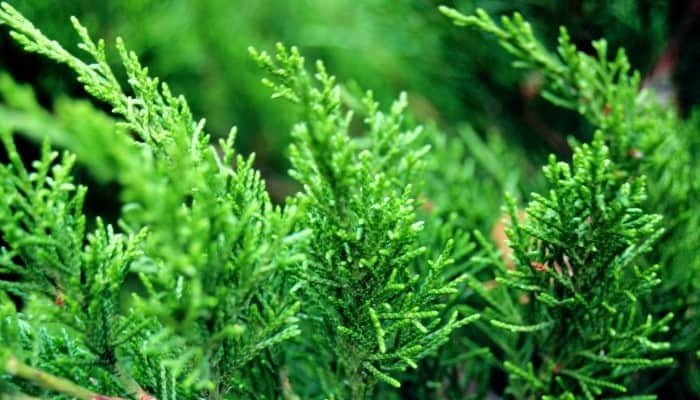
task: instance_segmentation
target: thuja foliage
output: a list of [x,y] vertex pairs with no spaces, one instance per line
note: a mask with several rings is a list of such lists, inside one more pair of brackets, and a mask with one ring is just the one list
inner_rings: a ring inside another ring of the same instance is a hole
[[657,341],[660,333],[668,330],[668,321],[674,316],[670,314],[656,321],[639,300],[659,285],[658,267],[638,260],[664,231],[659,226],[660,215],[646,214],[639,208],[646,197],[644,179],[626,180],[610,161],[601,134],[596,136],[591,146],[584,145],[576,149],[571,166],[552,160],[544,170],[550,189],[548,196],[534,195],[526,210],[525,221],[520,223],[513,203],[510,212],[513,223],[509,234],[515,268],[503,271],[497,282],[512,291],[520,291],[524,303],[528,303],[525,312],[516,312],[504,306],[493,308],[489,322],[493,327],[503,329],[514,335],[522,335],[516,349],[511,342],[504,349],[504,368],[510,375],[509,393],[518,398],[537,397],[544,395],[584,395],[588,398],[627,392],[632,382],[625,377],[642,369],[669,365],[674,361],[659,354],[670,344]]
[[[32,225],[18,220],[30,204],[50,215],[53,204],[70,204],[70,217],[80,222],[79,229],[58,235],[72,225],[61,224],[64,214],[33,217],[46,225],[16,237],[6,233],[8,272],[18,274],[5,281],[8,291],[35,306],[28,287],[39,287],[49,310],[45,315],[62,335],[79,335],[71,345],[70,364],[97,367],[111,380],[103,381],[83,372],[68,377],[91,390],[118,395],[160,392],[161,396],[276,397],[282,372],[272,348],[299,334],[297,290],[305,303],[304,321],[311,332],[318,323],[324,328],[305,347],[321,349],[320,359],[335,365],[334,376],[322,381],[320,392],[340,398],[369,398],[377,381],[400,386],[390,371],[403,371],[447,342],[450,332],[479,316],[460,317],[454,312],[445,317],[441,297],[458,291],[459,277],[447,279],[441,272],[449,263],[450,243],[436,260],[421,258],[427,249],[418,242],[422,223],[416,219],[411,184],[426,148],[414,144],[420,130],[402,130],[405,96],[395,103],[388,114],[381,113],[369,94],[366,100],[368,133],[366,143],[352,141],[347,131],[352,116],[340,110],[339,89],[319,64],[316,89],[296,51],[279,50],[280,69],[264,53],[255,57],[281,80],[276,93],[303,104],[307,123],[298,125],[294,135],[300,142],[292,148],[293,176],[303,183],[306,191],[284,209],[272,206],[257,173],[252,168],[252,158],[233,157],[234,132],[216,148],[210,145],[202,121],[194,121],[183,98],[173,96],[166,85],[158,83],[118,39],[117,48],[128,78],[130,94],[126,94],[107,63],[104,42],[93,42],[85,29],[74,19],[73,23],[92,62],[86,63],[47,38],[7,4],[3,6],[2,21],[11,26],[13,37],[24,47],[72,67],[90,94],[105,102],[124,120],[119,125],[133,134],[137,157],[131,162],[132,174],[123,177],[125,203],[119,223],[120,234],[97,220],[98,228],[107,232],[99,243],[118,249],[127,236],[126,255],[86,248],[81,201],[86,190],[73,185],[69,174],[71,157],[47,174],[53,160],[48,149],[36,173],[26,173],[8,135],[6,147],[14,168],[5,173],[19,181],[7,189],[4,232],[13,232],[12,223],[28,230]],[[8,384],[25,389],[28,371],[56,354],[30,361],[29,350],[10,348],[5,355],[6,372],[16,377]],[[32,253],[44,254],[42,246],[25,238],[52,240],[50,250],[72,254],[62,271],[52,272],[54,260],[34,259]],[[33,313],[7,316],[8,332],[27,326],[20,336],[32,338]],[[43,207],[23,187],[39,176],[39,183],[62,191],[38,197],[51,203]],[[48,388],[87,399],[90,394],[62,381],[53,382]],[[137,273],[142,290],[130,290],[125,284],[128,273]],[[61,319],[62,313],[75,317],[98,325],[85,326]],[[120,273],[88,269],[92,265],[113,268]],[[325,379],[328,371],[318,368],[309,372]],[[122,291],[131,292],[131,301],[119,301]],[[53,328],[39,334],[51,343]],[[307,249],[304,242],[311,230],[315,237]],[[297,206],[303,208],[306,218],[295,218]],[[6,343],[22,343],[9,335]]]
[[[88,64],[48,39],[6,3],[0,18],[13,28],[13,36],[26,48],[71,66],[89,93],[110,105],[123,120],[119,133],[134,132],[138,158],[130,165],[131,175],[124,177],[126,202],[120,221],[121,234],[97,220],[94,232],[86,235],[86,221],[80,210],[86,189],[73,184],[69,171],[75,157],[66,155],[64,161],[52,167],[55,156],[47,147],[31,173],[25,169],[6,130],[4,142],[11,164],[3,169],[3,283],[5,290],[28,301],[27,308],[41,307],[42,312],[9,313],[6,320],[3,354],[6,373],[26,378],[26,369],[52,362],[50,372],[57,372],[92,390],[123,396],[149,392],[164,398],[188,396],[271,397],[278,379],[271,348],[299,333],[296,315],[300,305],[291,293],[292,283],[281,274],[286,268],[301,263],[305,256],[298,250],[307,237],[306,230],[292,231],[294,207],[282,209],[271,204],[258,173],[252,169],[252,159],[234,155],[234,132],[216,148],[210,145],[202,121],[194,122],[184,98],[173,96],[166,85],[151,77],[120,41],[116,44],[128,78],[131,95],[125,94],[106,61],[104,42],[93,42],[80,24],[73,22],[92,61]],[[125,285],[127,273],[138,274],[142,291]],[[12,379],[7,385],[40,394],[20,379]],[[52,388],[77,397],[90,398],[66,390],[63,384],[54,383]],[[133,294],[131,299],[123,301],[123,291]],[[5,298],[5,310],[14,308]]]
[[[520,218],[513,203],[509,208],[513,226],[509,235],[514,252],[516,270],[502,272],[497,280],[504,285],[525,292],[522,303],[527,303],[527,318],[522,319],[523,312],[511,313],[511,319],[492,323],[507,330],[532,332],[540,359],[533,368],[530,355],[518,355],[519,363],[506,358],[503,366],[516,383],[508,387],[517,394],[579,393],[588,397],[601,395],[601,391],[647,391],[663,383],[652,374],[624,381],[623,376],[634,370],[671,363],[670,354],[682,364],[674,370],[683,379],[693,380],[691,367],[698,341],[694,333],[698,321],[693,310],[696,301],[698,265],[692,238],[697,230],[698,213],[691,204],[697,193],[697,132],[695,118],[683,122],[671,108],[661,106],[650,90],[639,90],[640,75],[632,70],[622,49],[609,61],[606,40],[593,41],[594,55],[581,52],[571,43],[566,29],[561,28],[557,53],[551,53],[535,38],[530,25],[517,14],[497,24],[483,10],[470,17],[443,6],[440,10],[458,25],[474,26],[495,36],[503,47],[517,59],[514,66],[538,70],[544,78],[542,97],[558,106],[576,111],[596,129],[592,147],[581,146],[576,149],[572,168],[552,162],[544,169],[550,188],[549,197],[534,194],[524,223],[517,223]],[[576,365],[576,357],[591,357],[582,371],[567,371],[567,362]],[[643,211],[660,213],[667,218],[660,222],[650,215],[643,217]],[[571,335],[577,324],[594,330]],[[580,387],[573,389],[565,382],[573,378]],[[593,322],[593,315],[612,319]],[[508,316],[508,311],[495,309],[497,315]],[[633,341],[615,344],[615,337]],[[498,345],[506,350],[515,341]],[[638,262],[632,264],[632,256],[643,256]],[[598,342],[601,333],[610,343]],[[607,370],[595,364],[609,364]],[[648,181],[648,196],[643,188]]]
[[[274,54],[250,49],[273,96],[290,101],[299,113],[289,147],[290,175],[301,188],[280,205],[273,204],[252,158],[234,151],[236,130],[215,143],[181,96],[174,96],[117,38],[118,74],[108,62],[104,41],[93,41],[79,21],[73,19],[87,62],[45,36],[11,6],[2,3],[0,19],[23,48],[69,66],[88,93],[112,111],[109,117],[86,103],[63,99],[51,114],[43,110],[29,89],[0,74],[0,130],[6,162],[0,168],[0,394],[2,398],[274,399],[451,398],[655,398],[656,392],[689,396],[695,381],[700,326],[696,312],[699,264],[693,243],[700,229],[700,215],[693,203],[699,191],[697,115],[684,122],[648,90],[643,90],[622,49],[610,60],[605,40],[594,41],[592,56],[576,48],[562,27],[557,53],[548,52],[519,14],[496,23],[483,10],[470,17],[448,8],[439,9],[457,24],[471,26],[496,37],[522,68],[536,71],[543,77],[542,97],[557,106],[572,110],[590,125],[589,144],[571,140],[572,160],[551,156],[541,175],[528,177],[524,154],[509,148],[493,133],[484,141],[467,125],[457,127],[458,137],[446,138],[433,126],[413,127],[406,94],[383,110],[371,93],[341,87],[320,61],[309,71],[297,48],[278,45]],[[76,164],[99,182],[119,182],[120,215],[93,215],[82,207],[89,190],[76,179]],[[14,130],[44,141],[37,161],[28,160],[17,148]],[[666,389],[675,382],[686,383],[681,392]],[[493,224],[504,201],[506,218]],[[51,145],[71,149],[60,155]]]
[[[392,371],[403,371],[445,343],[453,330],[478,318],[478,313],[460,318],[456,311],[445,317],[443,296],[459,291],[463,276],[447,277],[442,273],[450,263],[451,242],[444,243],[445,249],[434,261],[424,257],[427,249],[419,240],[423,222],[416,219],[416,192],[412,184],[422,169],[422,156],[428,149],[418,143],[419,129],[404,129],[403,123],[406,98],[403,94],[386,113],[380,110],[369,91],[362,102],[367,132],[355,140],[348,134],[353,112],[343,110],[340,99],[340,88],[319,61],[313,76],[305,71],[303,59],[296,50],[278,46],[275,57],[252,50],[253,56],[270,75],[264,82],[273,89],[273,96],[282,97],[300,104],[305,121],[295,126],[290,154],[292,165],[291,175],[302,184],[304,189],[297,199],[307,213],[303,223],[315,233],[301,277],[307,283],[304,297],[307,304],[309,329],[315,333],[304,356],[324,360],[319,369],[322,391],[344,398],[368,398],[377,380],[398,387],[401,383],[392,376]],[[330,370],[323,365],[335,365]]]

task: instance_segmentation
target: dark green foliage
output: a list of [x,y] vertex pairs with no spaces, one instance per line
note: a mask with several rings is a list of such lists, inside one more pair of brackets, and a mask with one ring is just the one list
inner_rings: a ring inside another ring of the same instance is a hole
[[[295,126],[292,134],[295,141],[290,149],[291,173],[305,188],[297,200],[306,211],[306,218],[302,223],[314,231],[314,239],[308,251],[307,267],[300,272],[307,285],[305,296],[308,306],[310,330],[318,333],[307,349],[319,346],[319,357],[336,367],[322,373],[328,378],[321,389],[337,397],[358,399],[370,397],[377,379],[396,387],[400,384],[390,373],[417,366],[416,361],[432,353],[448,340],[451,331],[474,320],[478,314],[459,318],[456,312],[448,316],[442,314],[442,296],[457,292],[463,276],[446,279],[441,273],[453,261],[449,259],[451,243],[435,261],[425,259],[426,248],[420,245],[419,236],[424,224],[415,217],[415,193],[411,185],[422,168],[422,156],[429,148],[416,144],[420,129],[405,130],[402,126],[406,100],[403,94],[387,112],[381,112],[369,92],[363,101],[367,134],[355,140],[347,133],[354,113],[341,110],[340,89],[321,63],[317,63],[313,79],[304,69],[303,60],[296,50],[279,46],[274,60],[265,53],[253,52],[253,56],[271,76],[266,82],[274,91],[273,96],[283,97],[301,105],[305,121]],[[427,263],[429,267],[415,271],[410,267],[416,262]]]
[[[697,323],[693,308],[698,269],[691,238],[697,227],[697,212],[690,203],[697,192],[695,158],[697,153],[697,124],[692,121],[684,122],[671,110],[661,106],[651,91],[638,89],[640,82],[639,73],[632,72],[623,49],[619,50],[613,60],[607,60],[607,44],[604,39],[593,43],[594,55],[588,55],[578,50],[570,41],[567,31],[561,28],[557,55],[549,54],[533,35],[531,26],[517,14],[512,18],[503,17],[501,28],[484,11],[478,11],[476,16],[466,17],[452,10],[443,7],[442,12],[451,17],[458,25],[473,25],[496,36],[505,49],[517,58],[516,66],[537,69],[545,77],[543,97],[556,105],[578,111],[610,145],[609,161],[616,165],[620,179],[633,179],[643,174],[648,178],[650,195],[640,204],[645,208],[665,215],[666,233],[658,235],[658,242],[646,257],[648,263],[660,262],[659,286],[652,291],[635,294],[635,298],[657,320],[664,320],[673,313],[678,317],[669,322],[674,329],[665,329],[662,337],[668,341],[667,351],[685,364],[688,350],[697,347],[697,338],[690,332]],[[550,238],[553,232],[540,232],[536,239]],[[682,364],[678,371],[689,372],[688,365]],[[574,224],[577,228],[580,220],[576,219]],[[682,337],[675,336],[682,331]]]
[[[588,398],[598,397],[603,393],[626,393],[633,384],[624,380],[625,376],[642,369],[669,365],[673,360],[652,354],[668,347],[668,343],[654,342],[659,333],[668,330],[667,322],[674,316],[669,314],[660,320],[654,320],[638,299],[648,294],[661,283],[657,275],[658,267],[637,265],[639,255],[649,252],[652,245],[663,232],[658,228],[659,216],[644,214],[640,207],[646,197],[643,178],[625,181],[614,163],[610,162],[607,148],[602,144],[602,135],[597,135],[591,147],[584,145],[576,150],[572,166],[551,159],[544,171],[550,187],[549,197],[534,195],[526,211],[525,223],[518,223],[515,209],[511,208],[513,226],[509,235],[514,253],[515,268],[496,280],[501,284],[524,293],[530,301],[518,321],[491,319],[491,325],[514,332],[528,332],[518,358],[505,360],[504,366],[511,376],[510,391],[517,399],[544,394],[558,395],[564,392],[584,395]],[[539,368],[533,371],[533,364],[539,364]]]

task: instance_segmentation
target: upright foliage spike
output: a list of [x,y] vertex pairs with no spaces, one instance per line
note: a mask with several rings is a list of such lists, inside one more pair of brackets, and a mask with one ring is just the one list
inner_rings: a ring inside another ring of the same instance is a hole
[[[4,147],[12,164],[0,166],[0,198],[0,229],[5,246],[1,249],[3,256],[0,266],[0,288],[24,299],[39,314],[21,315],[11,312],[3,313],[2,341],[4,354],[3,367],[23,364],[16,357],[28,358],[38,349],[35,365],[86,382],[93,377],[101,377],[88,386],[97,390],[121,393],[126,391],[120,381],[109,373],[119,365],[118,355],[133,338],[139,327],[140,320],[128,317],[119,311],[118,299],[131,263],[142,255],[138,245],[145,237],[145,231],[132,235],[117,234],[98,219],[95,230],[86,235],[82,204],[86,189],[74,184],[70,174],[75,157],[66,153],[60,162],[55,163],[58,154],[51,151],[46,141],[40,160],[33,163],[33,171],[26,170],[9,133],[5,130],[2,134]],[[60,325],[60,329],[37,328],[47,323]],[[28,392],[36,392],[37,388],[17,383],[20,388],[27,387]],[[59,368],[53,363],[57,360],[65,361]],[[82,366],[74,362],[81,359]]]
[[443,295],[458,290],[462,277],[446,280],[440,271],[451,262],[447,257],[440,258],[429,271],[417,274],[412,265],[422,260],[426,249],[418,243],[423,224],[415,218],[415,194],[410,183],[415,180],[422,167],[421,157],[427,149],[416,144],[420,130],[404,130],[402,126],[407,97],[403,94],[386,113],[381,111],[369,92],[364,100],[366,135],[353,140],[348,132],[354,113],[342,111],[340,88],[319,61],[312,77],[305,71],[303,59],[295,48],[288,49],[280,45],[274,58],[251,49],[252,56],[268,73],[266,84],[272,88],[274,97],[284,97],[301,105],[304,119],[293,131],[294,142],[290,150],[293,168],[291,173],[304,187],[298,203],[307,211],[304,223],[315,231],[308,262],[302,273],[307,282],[308,313],[321,333],[313,338],[324,344],[317,352],[334,366],[333,381],[325,390],[334,396],[357,399],[369,397],[377,380],[398,387],[400,382],[390,374],[416,365],[416,361],[432,353],[447,340],[451,331],[475,319],[478,314],[459,319],[456,314],[442,320]]
[[[629,376],[636,371],[670,365],[674,360],[659,355],[670,344],[653,340],[667,330],[672,313],[654,321],[638,300],[660,285],[657,266],[645,267],[638,265],[640,255],[647,254],[663,232],[659,227],[661,216],[644,213],[640,207],[646,199],[644,177],[628,180],[608,158],[608,151],[599,132],[590,146],[585,144],[575,149],[572,165],[556,161],[553,155],[544,170],[550,190],[548,196],[535,194],[526,211],[526,220],[519,223],[514,201],[509,206],[512,223],[509,234],[516,269],[503,272],[496,280],[515,294],[522,293],[527,299],[515,321],[505,311],[492,306],[491,325],[523,337],[518,342],[526,344],[516,354],[504,349],[504,368],[510,375],[508,392],[518,398],[540,397],[544,395],[589,398],[628,392],[635,382]],[[535,369],[529,362],[533,361],[539,366]]]

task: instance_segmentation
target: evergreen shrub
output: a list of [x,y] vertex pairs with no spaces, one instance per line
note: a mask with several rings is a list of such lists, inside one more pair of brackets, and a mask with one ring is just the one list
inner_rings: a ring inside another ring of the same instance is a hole
[[[491,36],[516,60],[513,66],[537,73],[540,97],[590,127],[590,134],[569,140],[572,156],[552,154],[540,172],[532,172],[524,150],[512,149],[498,134],[481,135],[468,124],[452,127],[459,134],[447,137],[436,124],[417,125],[406,92],[384,108],[371,91],[340,85],[320,60],[310,69],[297,48],[278,44],[272,54],[251,47],[248,52],[264,77],[259,90],[289,103],[296,110],[287,155],[298,191],[273,201],[254,159],[236,151],[237,128],[221,139],[207,131],[204,119],[195,118],[186,99],[155,78],[119,37],[115,42],[119,71],[109,60],[106,42],[93,39],[77,18],[72,19],[82,57],[46,36],[11,5],[1,3],[0,21],[23,49],[67,66],[98,105],[64,96],[47,112],[31,87],[17,83],[9,74],[0,73],[0,132],[4,156],[0,169],[0,399],[452,399],[475,398],[562,399],[691,397],[700,395],[697,361],[700,339],[697,238],[700,233],[698,114],[684,118],[644,86],[621,48],[610,57],[605,38],[591,43],[592,52],[581,51],[562,27],[554,53],[535,37],[532,27],[517,13],[496,22],[482,9],[468,16],[450,7],[438,7],[448,20]],[[93,205],[89,185],[113,185],[117,216]],[[26,137],[43,143],[35,158],[18,146]]]

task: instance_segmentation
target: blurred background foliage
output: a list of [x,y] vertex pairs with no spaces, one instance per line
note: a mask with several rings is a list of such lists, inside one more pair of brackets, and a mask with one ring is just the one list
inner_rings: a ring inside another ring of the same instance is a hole
[[[539,76],[511,68],[509,55],[495,49],[493,41],[476,32],[456,29],[435,9],[441,2],[470,14],[478,6],[495,15],[520,11],[533,25],[537,35],[554,47],[559,25],[567,26],[575,43],[585,50],[593,39],[606,37],[613,49],[624,45],[633,64],[645,76],[652,76],[665,55],[677,84],[672,90],[682,110],[690,110],[697,100],[697,80],[689,79],[699,55],[697,15],[700,10],[699,1],[622,0],[611,3],[599,0],[544,1],[540,0],[513,1],[361,0],[351,2],[330,0],[266,1],[194,0],[62,0],[17,0],[12,3],[49,36],[69,46],[77,41],[67,19],[75,14],[96,36],[111,40],[121,35],[155,76],[163,77],[177,93],[185,94],[196,115],[207,118],[210,133],[223,137],[232,124],[239,127],[238,149],[244,153],[254,152],[274,198],[279,200],[295,189],[286,177],[287,164],[284,155],[296,109],[281,102],[271,102],[259,83],[260,75],[245,49],[251,45],[264,49],[279,41],[299,46],[308,59],[321,58],[347,89],[348,102],[363,89],[372,89],[377,99],[386,104],[404,89],[409,95],[410,110],[418,123],[434,122],[439,130],[454,136],[464,123],[469,123],[480,136],[494,136],[506,148],[526,148],[513,153],[526,176],[537,169],[546,154],[553,152],[566,156],[570,151],[565,138],[589,139],[592,130],[573,113],[552,112],[554,107],[537,98]],[[85,97],[79,84],[68,78],[65,68],[21,51],[3,31],[0,35],[0,68],[7,71],[0,92],[3,103],[0,116],[8,118],[7,111],[36,114],[37,109],[24,109],[8,99],[14,96],[10,82],[30,83],[35,89],[39,105],[59,119],[66,119],[66,97]],[[86,165],[110,193],[109,166]],[[18,130],[36,138],[40,130],[25,126]],[[527,180],[520,180],[524,194],[530,191]],[[96,199],[108,201],[108,195]]]

